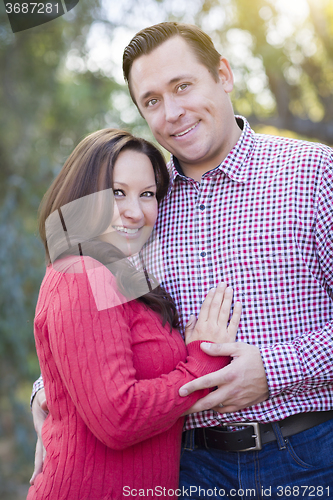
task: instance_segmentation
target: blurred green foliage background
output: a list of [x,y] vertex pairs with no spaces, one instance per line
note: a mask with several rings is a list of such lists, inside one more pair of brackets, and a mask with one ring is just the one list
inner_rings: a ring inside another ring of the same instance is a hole
[[29,400],[32,382],[40,375],[33,339],[33,317],[39,286],[45,270],[43,250],[37,234],[37,210],[42,196],[74,147],[86,134],[103,127],[123,127],[152,140],[149,130],[132,104],[121,78],[120,64],[123,47],[139,29],[158,22],[176,20],[197,24],[211,35],[220,53],[229,59],[235,75],[235,89],[231,95],[236,113],[244,114],[257,131],[286,135],[333,144],[333,2],[329,0],[236,0],[167,0],[80,0],[79,4],[63,17],[36,28],[12,34],[2,1],[0,7],[0,288],[0,499],[8,500],[25,498],[33,465],[35,438],[29,406]]

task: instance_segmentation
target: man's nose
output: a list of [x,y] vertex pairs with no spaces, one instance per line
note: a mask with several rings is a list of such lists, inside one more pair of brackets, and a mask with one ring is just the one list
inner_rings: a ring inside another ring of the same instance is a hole
[[167,96],[164,98],[165,120],[172,123],[178,120],[179,117],[185,114],[185,111],[179,100],[176,97],[172,96]]

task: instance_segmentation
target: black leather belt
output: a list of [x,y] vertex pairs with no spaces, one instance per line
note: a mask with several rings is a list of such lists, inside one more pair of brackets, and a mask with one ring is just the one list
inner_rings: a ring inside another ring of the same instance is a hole
[[[229,422],[226,425],[234,427],[237,426],[245,427],[244,429],[233,431],[223,430],[225,425],[221,426],[195,429],[195,446],[208,449],[211,448],[226,451],[241,451],[260,450],[262,445],[277,440],[271,423],[263,424],[256,422]],[[333,411],[328,411],[324,412],[320,412],[302,413],[290,416],[281,421],[275,422],[279,425],[282,434],[285,438],[304,431],[315,426],[325,422],[333,418]]]

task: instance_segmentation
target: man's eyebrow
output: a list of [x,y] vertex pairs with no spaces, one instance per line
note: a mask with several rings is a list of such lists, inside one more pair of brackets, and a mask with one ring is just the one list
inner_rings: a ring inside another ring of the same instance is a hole
[[179,76],[177,76],[171,79],[168,83],[171,84],[176,83],[181,80],[189,80],[189,79],[193,80],[194,78],[194,76],[190,74],[183,74]]
[[[194,79],[193,75],[188,74],[184,74],[175,77],[168,81],[167,85],[171,85],[176,83],[182,80],[194,80]],[[153,90],[149,90],[143,94],[140,98],[142,101],[146,99],[152,95],[157,94],[159,93]]]

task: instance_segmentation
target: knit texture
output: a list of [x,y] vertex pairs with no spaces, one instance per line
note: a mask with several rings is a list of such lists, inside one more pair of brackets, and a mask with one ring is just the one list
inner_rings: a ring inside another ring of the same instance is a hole
[[[35,317],[35,340],[49,408],[49,413],[43,428],[43,440],[47,453],[43,471],[29,490],[28,499],[75,500],[99,500],[128,498],[130,489],[152,489],[149,498],[157,498],[156,487],[176,490],[178,483],[181,433],[183,424],[182,414],[208,391],[199,391],[185,398],[179,397],[178,390],[186,382],[222,367],[229,363],[229,358],[208,357],[200,348],[200,341],[193,342],[186,347],[178,331],[162,325],[159,315],[136,300],[98,311],[87,273],[83,264],[80,272],[71,272],[73,267],[65,272],[57,272],[50,266],[42,283]],[[108,303],[113,293],[115,304],[119,304],[119,297],[112,274],[106,268],[98,274],[99,287],[108,295]],[[90,258],[83,258],[86,265]]]

